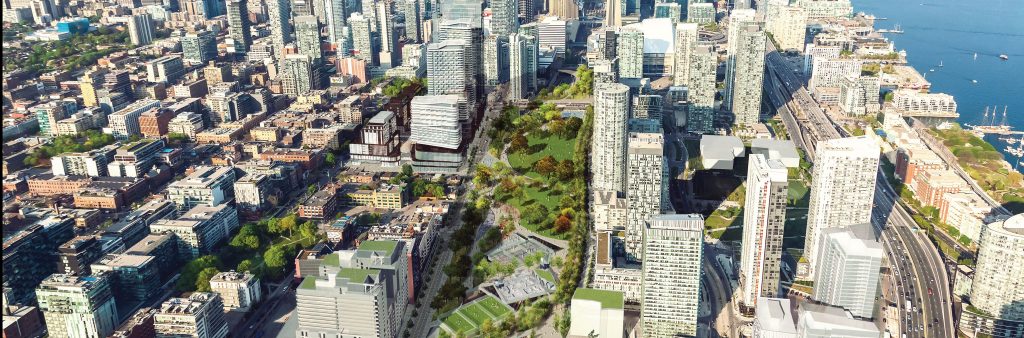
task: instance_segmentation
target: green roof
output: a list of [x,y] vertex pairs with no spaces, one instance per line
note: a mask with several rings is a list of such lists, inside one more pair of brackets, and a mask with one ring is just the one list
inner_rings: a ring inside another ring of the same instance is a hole
[[367,278],[372,275],[376,277],[379,273],[380,270],[376,269],[369,269],[347,268],[343,268],[335,275],[339,278],[347,278],[350,282],[357,283],[364,283]]
[[363,251],[362,250],[383,252],[387,255],[391,255],[397,247],[397,241],[363,241],[358,248],[358,250]]
[[542,269],[537,269],[535,270],[539,277],[549,282],[553,283],[557,283],[554,278],[553,274],[549,271]]
[[622,292],[600,290],[594,289],[577,288],[572,299],[579,299],[597,301],[601,303],[603,308],[622,309],[624,306],[624,300]]
[[304,278],[299,287],[299,288],[304,289],[316,289],[315,282],[315,277],[308,277]]
[[327,255],[323,258],[322,263],[326,265],[336,267],[340,266],[340,259],[337,253],[332,253]]

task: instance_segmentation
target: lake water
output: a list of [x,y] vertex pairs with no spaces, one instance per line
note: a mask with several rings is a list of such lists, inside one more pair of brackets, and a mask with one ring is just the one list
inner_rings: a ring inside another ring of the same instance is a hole
[[[927,73],[927,78],[932,84],[931,91],[947,93],[956,97],[961,124],[981,124],[985,107],[998,106],[999,116],[995,123],[1001,123],[1003,107],[1008,107],[1007,122],[1015,130],[1024,130],[1024,0],[997,0],[975,1],[951,0],[853,0],[856,12],[865,12],[888,20],[879,20],[875,22],[876,29],[891,28],[899,24],[904,34],[887,34],[899,50],[907,50],[909,63],[922,73]],[[992,135],[985,138],[1002,151],[1007,144]],[[1006,54],[1010,58],[1004,61],[999,58],[999,54]],[[1012,164],[1017,160],[1006,157]],[[944,67],[937,67],[941,61]]]

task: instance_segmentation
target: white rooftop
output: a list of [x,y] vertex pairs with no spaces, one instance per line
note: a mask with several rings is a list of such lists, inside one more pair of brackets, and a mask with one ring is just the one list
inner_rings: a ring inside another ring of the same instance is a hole
[[644,54],[668,54],[674,52],[674,25],[671,19],[667,18],[651,18],[638,23],[627,25],[626,27],[636,28],[643,32],[644,42]]

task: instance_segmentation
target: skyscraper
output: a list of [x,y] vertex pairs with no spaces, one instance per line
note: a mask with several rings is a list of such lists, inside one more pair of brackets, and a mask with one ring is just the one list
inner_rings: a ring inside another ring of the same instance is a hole
[[643,78],[644,34],[638,28],[626,27],[620,31],[618,39],[617,51],[619,71],[619,77],[623,79],[638,79]]
[[217,55],[216,41],[213,32],[206,30],[202,30],[194,33],[187,33],[181,40],[183,55],[183,62],[190,64],[204,64],[208,61],[215,59]]
[[745,18],[738,14],[730,18],[729,45],[726,73],[726,89],[724,103],[734,115],[736,124],[751,125],[759,122],[763,87],[766,36],[761,23]]
[[466,98],[470,109],[474,109],[483,95],[483,70],[482,54],[483,36],[483,32],[481,24],[479,20],[467,19],[442,19],[436,30],[435,37],[438,41],[444,41],[450,39],[459,39],[465,41],[464,48],[465,48],[464,57],[467,77],[466,82],[467,87]]
[[152,16],[148,13],[142,13],[140,14],[136,14],[131,16],[128,22],[128,29],[130,40],[133,45],[140,46],[147,45],[152,42],[153,38]]
[[518,32],[519,20],[518,22],[517,4],[517,0],[491,0],[491,34],[500,37],[508,37],[510,34]]
[[326,20],[326,26],[329,38],[329,43],[335,46],[341,46],[340,40],[347,39],[344,33],[344,30],[347,24],[346,20],[348,17],[348,9],[345,0],[324,0],[324,13]]
[[699,214],[680,214],[678,215],[658,215],[651,219],[644,235],[644,244],[643,285],[640,321],[643,337],[675,337],[680,336],[695,337],[697,333],[697,319],[701,290],[703,236],[704,220]]
[[536,87],[537,79],[537,40],[534,36],[512,33],[509,39],[509,94],[510,98],[520,99],[529,97],[533,92]]
[[235,53],[242,54],[247,53],[252,43],[252,39],[250,30],[250,26],[248,6],[246,0],[228,0],[227,5],[228,30],[228,35],[233,41],[233,48]]
[[879,158],[879,149],[874,140],[866,136],[828,140],[818,143],[813,170],[813,178],[808,215],[804,257],[808,260],[807,271],[809,276],[814,276],[818,233],[825,228],[837,227],[870,222]]
[[676,25],[675,48],[675,56],[674,54],[675,67],[674,84],[677,86],[690,86],[691,57],[697,44],[698,38],[698,25],[694,23],[680,23]]
[[686,120],[686,130],[691,133],[706,134],[714,133],[715,111],[714,107],[716,90],[717,62],[717,53],[712,44],[698,44],[691,55],[689,67],[688,100],[689,98],[688,113]]
[[373,24],[367,17],[360,13],[352,13],[348,20],[349,28],[351,29],[352,47],[353,56],[358,59],[363,60],[369,66],[377,65],[378,54],[378,50],[373,38],[372,28]]
[[290,54],[285,57],[281,73],[282,85],[284,94],[292,96],[300,96],[308,94],[310,90],[316,89],[314,82],[314,61],[309,55],[301,54]]
[[284,50],[284,45],[291,41],[291,36],[292,28],[289,21],[291,17],[291,4],[289,0],[266,0],[268,15],[268,23],[270,27],[271,35],[271,42],[274,49],[274,56],[277,61],[283,60]]
[[394,3],[390,1],[377,2],[375,10],[377,13],[376,17],[381,21],[378,24],[379,29],[378,34],[380,45],[380,55],[379,60],[381,67],[387,69],[399,65],[401,58],[401,51],[398,42],[398,35],[394,26],[394,18],[395,12]]
[[626,134],[630,97],[629,87],[624,84],[600,84],[595,87],[594,94],[594,127],[592,137],[591,163],[592,187],[593,191],[613,191],[621,193],[626,192],[626,153],[627,149]]
[[625,9],[624,4],[625,0],[606,0],[604,8],[606,12],[606,16],[604,20],[604,26],[615,27],[622,26],[622,17],[625,13]]
[[855,316],[872,319],[875,306],[876,293],[879,287],[879,278],[882,260],[885,255],[876,237],[873,225],[869,223],[864,223],[835,228],[823,229],[819,235],[817,266],[815,272],[814,300],[841,307],[849,311]]
[[475,91],[474,84],[471,79],[470,68],[467,64],[466,54],[467,50],[466,41],[461,39],[447,39],[440,42],[428,44],[427,53],[427,65],[428,89],[429,95],[458,95],[466,100],[467,109],[459,114],[464,128],[471,122],[471,111],[475,105]]
[[1000,319],[1016,321],[1024,321],[1024,283],[1020,282],[1024,279],[1024,214],[1018,214],[1005,220],[988,224],[983,227],[979,241],[979,249],[970,298],[971,305]]
[[86,276],[79,276],[59,274],[53,274],[46,278],[36,289],[36,295],[40,310],[43,314],[48,334],[53,337],[105,337],[114,331],[118,323],[116,305],[113,296],[109,279],[105,274],[101,274]]
[[742,304],[749,312],[755,308],[760,297],[778,297],[781,266],[781,256],[786,210],[788,187],[788,169],[778,160],[770,160],[761,154],[751,154],[749,158],[744,215],[740,277],[743,293]]
[[376,12],[376,0],[358,0],[360,5],[360,9],[359,13],[363,15],[370,24],[371,32],[377,33],[378,29],[378,20]]
[[625,243],[627,260],[643,261],[643,233],[648,221],[654,216],[661,213],[663,198],[663,188],[667,184],[668,168],[665,164],[664,155],[664,138],[662,133],[630,133],[628,141],[627,162],[627,218]]
[[418,43],[422,41],[421,26],[423,19],[422,11],[423,3],[419,0],[402,0],[403,9],[402,9],[405,16],[405,38],[414,43]]
[[536,1],[532,0],[512,0],[517,1],[517,5],[518,15],[521,23],[529,23],[534,21],[536,16],[538,12],[536,6]]
[[294,18],[296,40],[299,53],[309,56],[314,62],[318,62],[323,57],[321,46],[320,33],[320,29],[318,21],[316,17],[311,15],[303,15]]
[[574,0],[547,0],[549,3],[548,14],[550,15],[557,16],[564,20],[574,20],[579,18],[579,8]]

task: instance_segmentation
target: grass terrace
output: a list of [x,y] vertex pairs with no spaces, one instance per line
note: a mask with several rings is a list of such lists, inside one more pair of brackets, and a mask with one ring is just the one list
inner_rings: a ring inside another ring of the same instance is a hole
[[578,288],[574,294],[572,299],[581,299],[601,302],[602,308],[621,309],[624,307],[624,298],[623,293],[619,292],[593,289]]
[[464,334],[470,334],[475,332],[481,328],[488,319],[493,323],[499,322],[507,317],[512,311],[508,306],[502,303],[492,296],[489,295],[465,305],[457,309],[442,321],[442,328],[453,334],[461,333]]

